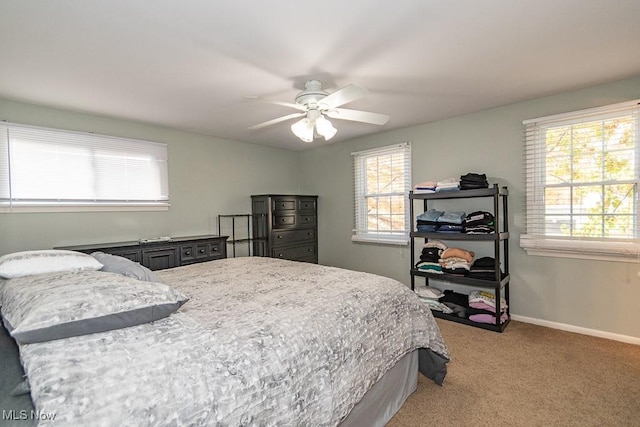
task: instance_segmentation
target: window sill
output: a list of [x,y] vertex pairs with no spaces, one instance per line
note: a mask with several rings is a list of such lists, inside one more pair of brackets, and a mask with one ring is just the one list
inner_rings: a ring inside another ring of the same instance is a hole
[[622,262],[630,262],[637,263],[640,258],[640,246],[637,241],[626,242],[618,241],[609,241],[577,240],[545,238],[541,236],[521,235],[520,240],[520,247],[524,249],[528,255],[592,260]]
[[352,235],[351,239],[353,242],[364,243],[385,244],[389,245],[404,246],[408,246],[409,242],[408,238],[405,237],[392,239],[379,236],[362,236]]
[[96,212],[135,211],[168,211],[170,206],[171,205],[105,205],[101,206],[97,205],[90,206],[86,205],[72,205],[54,206],[50,205],[30,206],[0,206],[0,214],[5,213],[57,213],[84,212]]

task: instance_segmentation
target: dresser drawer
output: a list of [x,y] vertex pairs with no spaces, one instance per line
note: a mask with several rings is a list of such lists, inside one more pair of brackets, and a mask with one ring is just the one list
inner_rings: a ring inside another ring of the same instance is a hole
[[272,218],[272,222],[273,222],[272,226],[274,229],[283,228],[295,228],[297,225],[297,216],[293,213],[288,214],[274,214]]
[[290,213],[292,214],[277,214],[273,215],[273,222],[272,226],[274,229],[285,228],[308,227],[312,227],[316,225],[316,215],[313,213],[306,214],[302,213],[296,214]]
[[152,270],[158,270],[176,267],[180,264],[177,262],[176,249],[174,248],[168,248],[166,249],[161,248],[157,249],[142,249],[142,264]]
[[296,198],[277,198],[272,201],[273,205],[273,211],[279,212],[280,211],[295,211],[296,207]]
[[316,211],[316,199],[314,198],[302,198],[298,200],[298,204],[297,209],[300,211]]
[[214,242],[211,242],[208,246],[209,251],[209,255],[211,259],[216,259],[225,258],[226,254],[225,241],[218,241]]
[[316,253],[315,244],[310,244],[312,245],[308,245],[293,247],[283,248],[279,249],[275,248],[272,251],[272,257],[277,258],[291,260],[307,260],[316,257]]
[[180,263],[190,262],[202,258],[207,258],[209,255],[209,246],[206,244],[191,244],[189,245],[181,245],[179,253],[180,253]]
[[313,229],[302,229],[298,230],[274,230],[272,234],[273,240],[273,245],[276,246],[289,245],[293,243],[303,243],[307,241],[314,243],[316,238],[316,231]]
[[209,260],[219,259],[225,257],[225,252],[223,249],[223,241],[214,241],[209,243],[204,243],[184,245],[180,245],[180,264],[187,264],[195,262],[201,262]]
[[195,260],[195,250],[194,246],[190,245],[186,245],[188,246],[180,246],[179,255],[180,253],[180,264],[191,261]]
[[307,214],[309,215],[302,214],[298,214],[297,217],[297,225],[300,227],[315,226],[316,224],[316,215],[314,214]]

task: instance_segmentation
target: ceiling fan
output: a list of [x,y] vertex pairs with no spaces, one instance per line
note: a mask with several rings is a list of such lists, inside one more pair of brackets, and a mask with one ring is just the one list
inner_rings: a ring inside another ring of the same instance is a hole
[[295,103],[284,102],[258,98],[250,98],[256,100],[294,108],[300,111],[267,121],[250,127],[253,130],[258,129],[295,118],[304,117],[290,126],[292,132],[303,141],[311,143],[316,136],[321,136],[328,140],[336,134],[337,130],[327,118],[355,121],[378,125],[385,125],[389,119],[388,115],[351,109],[337,108],[343,105],[361,98],[370,93],[367,89],[353,84],[342,88],[330,94],[322,89],[322,83],[317,80],[308,80],[305,84],[305,90],[299,93],[295,98]]

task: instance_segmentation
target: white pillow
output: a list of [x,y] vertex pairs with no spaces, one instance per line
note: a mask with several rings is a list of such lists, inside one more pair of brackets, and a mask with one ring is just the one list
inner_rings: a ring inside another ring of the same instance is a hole
[[0,277],[7,279],[17,278],[32,275],[65,271],[99,270],[104,266],[92,256],[79,252],[64,250],[36,250],[11,253],[0,257]]

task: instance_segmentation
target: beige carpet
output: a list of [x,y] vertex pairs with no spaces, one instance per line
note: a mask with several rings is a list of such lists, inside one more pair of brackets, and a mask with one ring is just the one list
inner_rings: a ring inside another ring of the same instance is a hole
[[640,346],[628,344],[512,321],[501,334],[443,320],[437,319],[451,354],[447,377],[442,387],[420,376],[417,390],[389,423],[387,427],[419,426],[640,426]]

